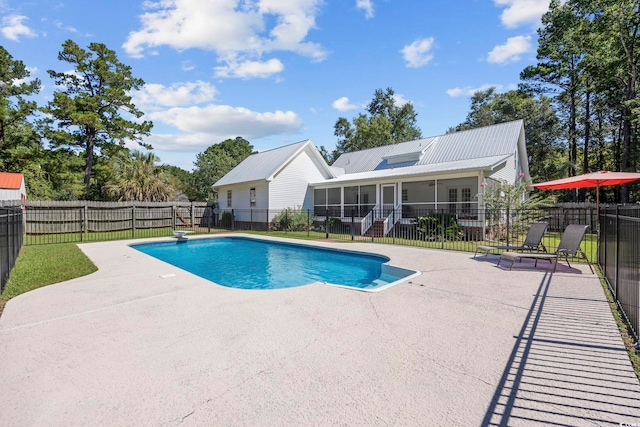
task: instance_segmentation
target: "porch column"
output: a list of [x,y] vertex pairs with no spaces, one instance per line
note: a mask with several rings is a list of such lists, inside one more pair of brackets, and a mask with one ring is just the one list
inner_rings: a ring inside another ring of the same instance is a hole
[[434,197],[435,203],[435,207],[434,209],[437,213],[438,205],[438,179],[435,179],[434,191],[435,191]]

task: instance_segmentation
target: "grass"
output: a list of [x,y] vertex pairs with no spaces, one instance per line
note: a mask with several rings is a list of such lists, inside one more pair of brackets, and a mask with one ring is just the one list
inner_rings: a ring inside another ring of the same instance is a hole
[[63,243],[54,245],[23,246],[20,253],[15,266],[0,299],[0,316],[5,305],[8,300],[21,294],[37,288],[83,276],[97,271],[97,267],[84,254],[75,243]]

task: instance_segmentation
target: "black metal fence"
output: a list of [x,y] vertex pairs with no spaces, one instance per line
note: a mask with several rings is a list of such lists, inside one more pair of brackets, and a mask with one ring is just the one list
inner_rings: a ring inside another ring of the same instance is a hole
[[[478,245],[496,244],[503,245],[521,245],[524,241],[529,225],[536,221],[545,221],[549,223],[548,231],[542,241],[546,248],[557,248],[562,233],[568,224],[596,224],[596,211],[588,208],[550,208],[519,210],[468,210],[462,214],[451,212],[448,208],[435,210],[422,210],[383,209],[360,216],[356,210],[337,210],[330,212],[323,210],[320,215],[312,210],[289,209],[276,211],[260,209],[242,210],[225,210],[221,212],[218,226],[229,230],[275,232],[313,238],[321,238],[337,240],[353,240],[474,252]],[[595,227],[591,227],[582,244],[582,249],[594,263],[597,258],[597,236]]]
[[619,306],[626,317],[634,335],[637,341],[640,330],[640,206],[617,206],[600,209],[600,227],[601,231],[598,261],[604,276]]
[[0,207],[0,294],[2,293],[11,273],[16,261],[23,243],[23,212],[21,207]]

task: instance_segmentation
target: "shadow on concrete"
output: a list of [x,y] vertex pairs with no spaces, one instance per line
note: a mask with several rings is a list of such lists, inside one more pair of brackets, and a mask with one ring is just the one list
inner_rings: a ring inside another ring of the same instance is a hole
[[553,283],[553,273],[545,272],[526,318],[518,335],[509,359],[482,423],[483,426],[539,425],[568,426],[583,425],[616,425],[640,423],[640,385],[634,373],[602,289],[586,290],[580,295],[575,295],[576,291]]

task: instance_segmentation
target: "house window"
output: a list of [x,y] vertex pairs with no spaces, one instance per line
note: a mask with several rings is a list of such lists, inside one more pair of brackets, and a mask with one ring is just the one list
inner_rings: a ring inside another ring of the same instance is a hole
[[458,188],[449,188],[449,193],[448,202],[449,200],[448,212],[454,214],[456,213],[456,208],[458,200]]
[[230,208],[232,207],[232,190],[228,190],[227,193],[227,207]]
[[470,214],[471,212],[471,188],[467,187],[465,187],[461,189],[461,190],[462,207],[461,208],[462,213],[466,214]]
[[256,205],[256,190],[255,188],[251,188],[250,191],[250,207],[255,207]]
[[402,191],[402,202],[407,202],[408,200],[408,190],[407,188],[403,188]]

